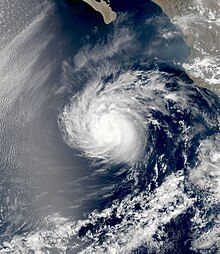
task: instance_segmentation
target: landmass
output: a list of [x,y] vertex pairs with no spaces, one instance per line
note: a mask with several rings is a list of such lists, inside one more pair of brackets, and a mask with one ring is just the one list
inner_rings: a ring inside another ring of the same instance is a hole
[[100,12],[103,17],[105,23],[108,24],[115,20],[117,16],[116,14],[111,8],[109,0],[81,0],[87,3],[91,6],[97,11]]
[[[191,53],[183,67],[192,80],[198,85],[209,89],[220,95],[220,27],[220,2],[211,0],[151,0],[159,5],[162,9],[169,17],[172,23],[179,27],[184,36],[184,38],[187,44],[191,49]],[[82,0],[92,6],[97,11],[101,13],[106,24],[110,23],[116,19],[116,13],[111,9],[110,0]]]
[[181,30],[184,36],[185,41],[191,47],[191,53],[186,64],[183,65],[187,73],[197,85],[208,88],[220,95],[220,45],[220,1],[206,0],[152,0],[161,7],[164,12],[170,17],[171,22],[178,26]]

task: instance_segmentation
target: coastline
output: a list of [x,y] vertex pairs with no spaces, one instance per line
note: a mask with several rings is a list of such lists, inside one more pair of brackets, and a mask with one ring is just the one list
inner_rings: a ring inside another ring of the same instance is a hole
[[151,0],[159,5],[165,14],[167,14],[173,24],[174,23],[180,29],[183,34],[185,42],[191,49],[191,53],[186,64],[183,65],[184,69],[192,80],[199,86],[207,88],[220,96],[220,59],[219,55],[220,43],[220,19],[218,18],[220,15],[220,3],[207,0],[195,1],[187,0]]
[[[151,0],[160,7],[165,14],[169,17],[171,22],[177,26],[180,30],[186,43],[190,47],[191,51],[186,63],[182,66],[188,75],[198,86],[206,88],[214,92],[220,97],[220,58],[219,54],[220,48],[220,18],[220,3],[209,0]],[[114,21],[117,17],[116,13],[111,9],[110,0],[82,0],[102,14],[105,23],[109,24]]]
[[105,23],[108,24],[109,24],[116,19],[117,16],[115,12],[111,9],[109,1],[108,2],[108,3],[103,0],[100,0],[99,2],[95,0],[81,0],[83,1],[90,5],[92,7],[97,11],[100,12],[103,17]]

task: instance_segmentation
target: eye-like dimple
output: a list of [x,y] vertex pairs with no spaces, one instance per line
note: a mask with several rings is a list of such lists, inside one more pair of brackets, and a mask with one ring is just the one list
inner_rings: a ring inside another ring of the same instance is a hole
[[128,72],[122,75],[112,83],[95,82],[91,85],[85,88],[82,93],[75,96],[70,104],[66,106],[60,116],[60,124],[66,142],[70,147],[78,149],[87,156],[96,159],[100,159],[104,162],[121,163],[133,164],[141,160],[143,156],[147,141],[147,137],[146,133],[147,127],[147,122],[143,119],[147,109],[142,102],[145,97],[150,95],[151,88],[148,92],[143,86],[140,71],[135,72]]
[[[121,75],[111,83],[103,83],[97,80],[88,86],[79,94],[74,97],[69,105],[65,106],[63,112],[59,115],[61,129],[64,134],[64,138],[66,142],[70,147],[78,149],[90,158],[99,159],[104,162],[119,163],[125,163],[132,165],[142,160],[148,139],[147,131],[150,115],[149,110],[156,108],[161,111],[165,110],[163,103],[151,100],[155,95],[155,91],[159,94],[163,94],[167,92],[165,88],[166,79],[165,76],[158,72],[129,71]],[[148,104],[142,101],[149,102]],[[146,118],[148,115],[148,121]]]
[[93,115],[90,123],[89,124],[90,136],[95,145],[94,149],[96,150],[97,154],[103,154],[103,152],[110,157],[115,160],[129,163],[129,162],[137,160],[139,156],[138,152],[141,148],[139,146],[139,141],[140,137],[139,134],[138,127],[135,123],[129,116],[122,112],[117,111],[117,109],[112,113],[107,107],[104,112],[100,112],[100,115]]

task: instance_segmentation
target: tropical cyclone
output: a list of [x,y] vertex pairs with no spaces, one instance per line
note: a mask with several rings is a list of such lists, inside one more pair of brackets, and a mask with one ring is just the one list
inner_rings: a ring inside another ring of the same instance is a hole
[[184,67],[189,76],[199,85],[210,89],[220,95],[220,53],[219,55],[220,47],[220,2],[213,0],[152,0],[161,7],[164,12],[170,17],[171,21],[179,27],[183,33],[185,41],[191,48],[191,53],[186,64],[184,64]]
[[101,13],[103,17],[105,23],[108,24],[115,20],[116,18],[116,13],[111,9],[109,0],[108,1],[100,0],[99,1],[95,0],[82,0],[87,3],[91,6],[97,11]]

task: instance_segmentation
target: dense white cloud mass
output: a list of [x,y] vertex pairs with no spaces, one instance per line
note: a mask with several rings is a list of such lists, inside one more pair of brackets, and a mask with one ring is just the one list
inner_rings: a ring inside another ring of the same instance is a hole
[[145,132],[146,124],[143,119],[142,114],[146,107],[142,104],[140,99],[145,97],[147,91],[138,84],[139,78],[142,74],[141,72],[129,72],[120,77],[112,83],[103,84],[98,81],[85,88],[83,92],[74,97],[70,105],[66,106],[62,115],[60,115],[62,124],[65,128],[66,138],[67,143],[73,147],[79,148],[90,157],[103,159],[105,161],[132,163],[141,159],[146,142]]

